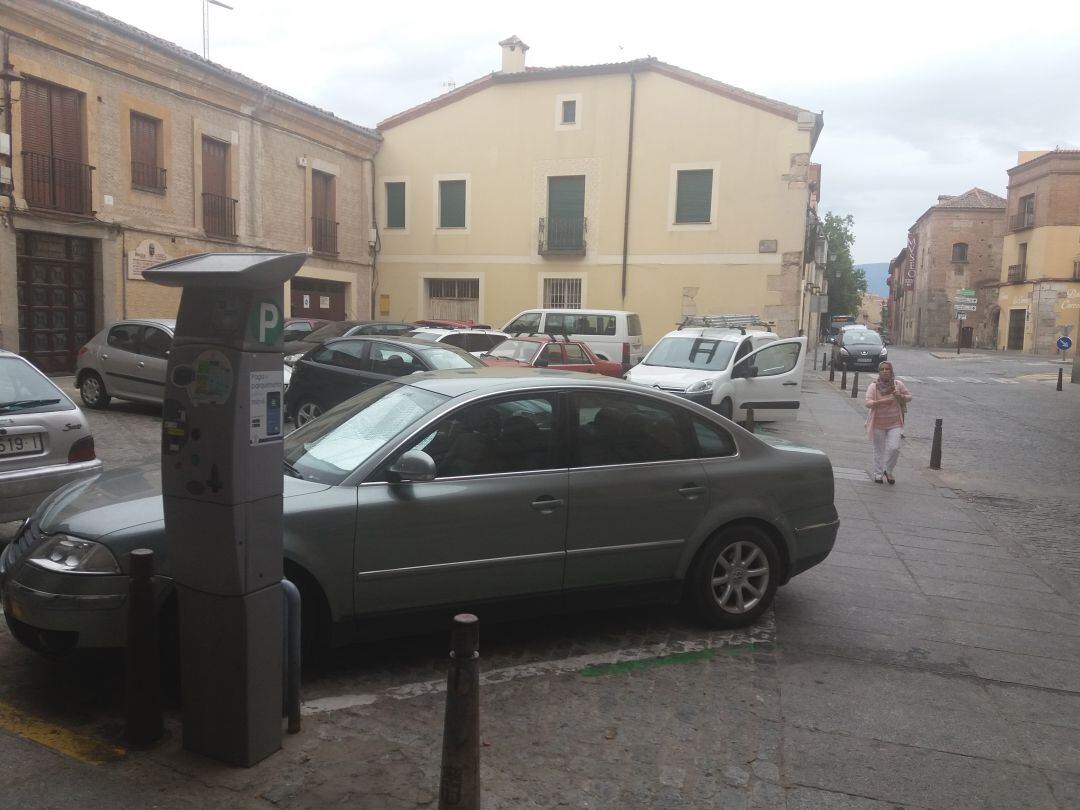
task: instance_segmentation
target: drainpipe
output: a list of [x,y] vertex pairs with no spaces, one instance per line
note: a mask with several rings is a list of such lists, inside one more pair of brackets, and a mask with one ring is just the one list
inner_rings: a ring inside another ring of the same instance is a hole
[[628,133],[628,146],[625,197],[624,208],[624,222],[623,245],[621,273],[621,296],[624,306],[627,289],[628,259],[628,240],[632,169],[636,91],[636,73],[631,69],[630,74],[630,103]]
[[376,211],[376,173],[373,159],[363,159],[368,163],[371,173],[371,194],[370,198],[371,220],[371,232],[374,236],[374,242],[369,241],[369,248],[371,256],[371,273],[370,296],[371,316],[372,320],[378,320],[377,313],[378,282],[377,269],[377,258],[380,247]]
[[[14,142],[12,128],[12,104],[11,81],[6,78],[3,83],[4,132],[9,135],[10,149],[11,153],[8,157],[8,164],[14,174]],[[9,55],[9,35],[5,31],[3,35],[2,60],[2,67],[6,72],[10,64]],[[9,201],[8,214],[9,219],[13,222],[13,215],[15,211],[14,176],[12,182],[5,194]]]

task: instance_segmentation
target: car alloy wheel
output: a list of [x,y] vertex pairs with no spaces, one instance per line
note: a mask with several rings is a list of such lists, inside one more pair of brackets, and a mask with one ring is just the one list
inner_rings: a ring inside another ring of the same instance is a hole
[[103,382],[97,374],[91,372],[86,375],[80,385],[80,397],[86,406],[93,409],[103,409],[108,405],[110,397],[107,393]]
[[319,417],[323,412],[321,405],[314,401],[309,399],[304,399],[297,405],[295,413],[295,420],[298,427],[303,425]]
[[701,618],[713,626],[724,628],[735,628],[753,623],[770,605],[774,597],[780,575],[780,563],[774,542],[762,529],[751,525],[736,525],[723,530],[708,541],[699,556],[690,579],[691,594]]

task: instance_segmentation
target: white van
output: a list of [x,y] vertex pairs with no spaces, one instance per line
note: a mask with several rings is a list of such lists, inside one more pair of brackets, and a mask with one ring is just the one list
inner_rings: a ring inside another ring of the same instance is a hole
[[755,421],[789,421],[795,419],[801,403],[801,384],[808,340],[804,337],[780,340],[776,333],[732,328],[683,328],[668,333],[655,344],[640,364],[631,369],[625,376],[628,381],[670,392],[713,409],[728,418],[742,420],[748,407],[754,408]]
[[627,311],[574,309],[534,309],[521,312],[505,325],[501,331],[511,334],[545,334],[566,335],[571,340],[583,342],[602,359],[622,363],[624,372],[640,361],[645,353],[639,316]]

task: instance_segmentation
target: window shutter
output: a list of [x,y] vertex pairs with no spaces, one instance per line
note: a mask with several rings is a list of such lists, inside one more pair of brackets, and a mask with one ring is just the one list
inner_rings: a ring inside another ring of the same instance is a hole
[[47,156],[51,154],[52,145],[51,112],[48,86],[30,81],[24,81],[21,94],[22,120],[22,147],[27,151]]
[[226,180],[226,160],[228,145],[223,142],[204,136],[202,141],[203,163],[203,192],[224,197],[228,196],[228,192]]
[[155,169],[159,168],[157,152],[157,120],[135,113],[131,113],[131,153],[133,161]]
[[82,150],[81,94],[67,88],[51,87],[50,91],[52,111],[52,156],[77,163],[81,163],[83,159]]
[[387,216],[387,228],[405,228],[405,182],[391,182],[385,184],[386,192]]
[[549,177],[548,215],[551,220],[556,221],[582,223],[584,216],[585,176],[568,176],[566,177]]
[[440,228],[463,228],[466,224],[466,180],[454,180],[452,181],[440,181]]
[[677,184],[676,223],[710,223],[711,213],[712,170],[690,170],[678,172]]
[[317,171],[312,171],[312,213],[315,218],[334,222],[335,214],[334,179],[332,175]]

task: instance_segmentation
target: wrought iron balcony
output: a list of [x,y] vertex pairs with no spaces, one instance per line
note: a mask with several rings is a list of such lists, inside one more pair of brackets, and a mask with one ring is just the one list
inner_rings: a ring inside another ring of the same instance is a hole
[[24,172],[24,196],[30,206],[40,208],[79,214],[93,214],[92,179],[93,166],[38,153],[23,151],[22,155]]
[[540,218],[538,232],[538,253],[545,256],[561,255],[584,256],[586,252],[585,234],[587,230],[587,217],[571,219],[562,219]]
[[1015,231],[1031,228],[1034,226],[1034,210],[1027,210],[1010,216],[1010,230]]
[[223,196],[204,192],[202,196],[203,200],[203,223],[204,231],[209,235],[231,238],[236,238],[236,214],[237,200]]
[[155,192],[164,192],[166,188],[166,170],[155,165],[132,161],[131,166],[131,178],[132,186],[137,189]]
[[1008,282],[1024,281],[1026,277],[1026,264],[1017,264],[1008,266]]
[[330,254],[338,254],[338,223],[327,219],[312,217],[312,247],[315,252]]

